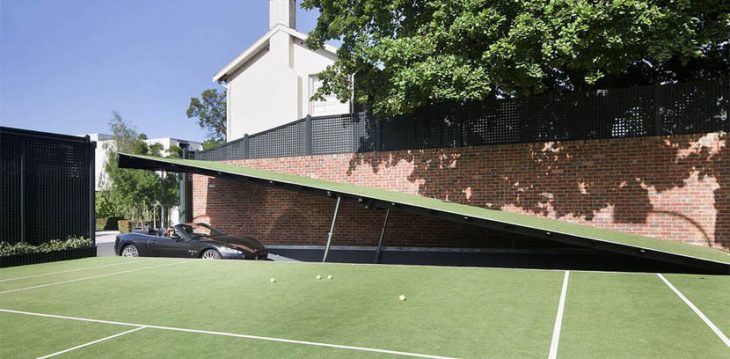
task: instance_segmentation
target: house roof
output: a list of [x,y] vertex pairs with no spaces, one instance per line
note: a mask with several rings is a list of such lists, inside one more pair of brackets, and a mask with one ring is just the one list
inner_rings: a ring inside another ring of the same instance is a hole
[[[294,37],[303,41],[307,39],[307,35],[281,24],[277,24],[248,48],[245,50],[213,76],[213,81],[217,82],[225,80],[227,76],[229,76],[257,55],[261,51],[267,47],[269,43],[269,39],[275,34],[279,32],[284,32]],[[323,46],[326,51],[336,54],[337,48],[330,45],[326,44]]]

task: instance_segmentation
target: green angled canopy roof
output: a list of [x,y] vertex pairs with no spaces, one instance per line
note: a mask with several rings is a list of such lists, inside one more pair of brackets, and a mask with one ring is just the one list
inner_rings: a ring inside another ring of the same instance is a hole
[[607,230],[540,217],[489,209],[410,194],[275,172],[267,171],[210,161],[182,159],[172,159],[119,153],[119,166],[123,168],[131,168],[194,173],[217,177],[237,178],[290,190],[302,190],[315,194],[352,198],[380,208],[392,208],[463,223],[468,223],[489,228],[593,248],[707,269],[714,272],[730,274],[730,253],[721,250]]

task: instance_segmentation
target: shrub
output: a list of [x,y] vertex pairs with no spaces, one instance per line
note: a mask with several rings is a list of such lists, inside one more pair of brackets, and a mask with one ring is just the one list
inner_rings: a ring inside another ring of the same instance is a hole
[[25,242],[21,242],[13,244],[8,243],[4,241],[0,242],[0,257],[1,257],[25,254],[44,253],[80,248],[90,247],[94,244],[90,239],[81,237],[82,238],[69,238],[66,240],[62,240],[54,239],[39,245],[33,245]]
[[115,230],[115,231],[119,229],[118,225],[118,221],[120,220],[124,220],[124,217],[110,217],[106,219],[106,222],[103,229],[106,230]]
[[95,227],[96,231],[99,231],[104,230],[104,227],[107,221],[107,218],[101,218],[97,217],[96,220]]

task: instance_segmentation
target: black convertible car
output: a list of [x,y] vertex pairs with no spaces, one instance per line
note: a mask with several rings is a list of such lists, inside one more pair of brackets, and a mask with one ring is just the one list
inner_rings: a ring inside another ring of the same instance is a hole
[[168,257],[215,259],[266,259],[268,256],[266,248],[258,241],[251,238],[230,236],[204,223],[186,223],[173,226],[173,230],[166,233],[162,231],[138,231],[117,235],[115,245],[115,253],[120,256],[128,256],[132,257],[141,256]]

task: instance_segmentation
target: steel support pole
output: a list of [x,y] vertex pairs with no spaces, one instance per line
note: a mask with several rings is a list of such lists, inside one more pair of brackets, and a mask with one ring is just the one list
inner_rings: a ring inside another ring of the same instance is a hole
[[21,151],[20,170],[20,242],[26,242],[25,203],[25,148],[26,148],[24,141]]
[[390,209],[387,209],[380,236],[376,251],[375,257],[373,263],[377,265],[380,261],[382,248],[382,244],[384,239],[385,232],[388,221]]
[[333,238],[335,225],[339,209],[341,198],[342,197],[338,195],[335,210],[333,216],[329,233],[328,232],[328,237],[323,257],[322,262],[326,262],[330,248],[332,239]]
[[[178,223],[184,223],[188,222],[188,215],[187,211],[188,205],[188,188],[187,183],[188,173],[181,173],[181,177],[179,185],[179,194],[178,217]],[[189,143],[180,143],[179,145],[182,149],[182,159],[188,159],[188,151]]]

